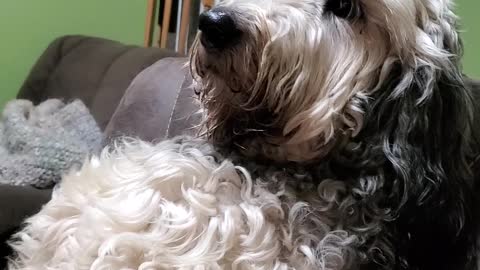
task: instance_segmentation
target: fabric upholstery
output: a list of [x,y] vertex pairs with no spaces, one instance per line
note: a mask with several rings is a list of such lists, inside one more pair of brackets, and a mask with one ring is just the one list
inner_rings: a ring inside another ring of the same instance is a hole
[[82,36],[65,36],[59,38],[51,43],[35,64],[19,92],[17,98],[28,99],[37,104],[48,98],[60,98],[68,100],[77,98],[83,101],[90,110],[100,127],[104,129],[128,86],[138,73],[162,58],[178,55],[172,51],[155,48],[145,48],[127,45],[114,41],[98,38]]
[[195,126],[199,121],[199,114],[195,114],[199,109],[193,90],[190,86],[192,85],[192,80],[187,65],[186,67],[187,59],[183,58],[164,58],[142,72],[138,75],[127,90],[120,103],[105,131],[105,136],[110,140],[123,135],[139,138],[148,141],[155,141],[169,137],[184,134],[194,135],[195,131]]
[[6,261],[4,257],[8,255],[11,251],[7,244],[7,240],[12,236],[10,235],[17,230],[24,219],[38,212],[44,204],[50,200],[51,190],[40,190],[30,187],[23,187],[4,185],[0,184],[0,269],[4,269],[6,266]]

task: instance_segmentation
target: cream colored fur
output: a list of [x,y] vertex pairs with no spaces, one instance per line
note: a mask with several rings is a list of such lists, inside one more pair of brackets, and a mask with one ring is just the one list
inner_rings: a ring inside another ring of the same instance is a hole
[[[14,245],[19,256],[9,269],[27,270],[54,269],[63,270],[98,269],[226,269],[341,269],[354,258],[348,256],[351,243],[357,242],[357,238],[336,226],[332,218],[315,216],[320,211],[330,209],[344,190],[344,183],[327,181],[316,190],[310,192],[311,198],[323,198],[322,202],[298,201],[292,190],[281,184],[272,191],[258,181],[254,181],[244,168],[237,166],[227,159],[222,161],[209,145],[201,140],[178,140],[166,141],[156,145],[133,141],[116,147],[113,153],[105,150],[101,156],[86,163],[79,172],[71,172],[55,190],[52,199],[37,215],[27,220],[27,229],[17,235],[21,241]],[[324,222],[318,227],[308,221],[319,217]]]

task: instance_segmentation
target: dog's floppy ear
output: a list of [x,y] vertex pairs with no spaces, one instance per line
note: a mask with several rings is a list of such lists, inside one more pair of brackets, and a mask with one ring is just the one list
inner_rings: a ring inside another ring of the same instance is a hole
[[[462,257],[463,262],[474,263],[475,236],[473,232],[473,212],[471,208],[473,201],[473,181],[467,161],[473,109],[471,94],[465,87],[459,65],[462,47],[453,25],[453,16],[447,8],[441,16],[424,21],[419,27],[419,33],[413,61],[408,64],[399,60],[380,90],[372,96],[373,101],[367,105],[366,124],[361,135],[370,147],[378,146],[387,166],[384,177],[388,187],[389,203],[398,206],[395,229],[398,239],[405,239],[405,246],[399,245],[398,250],[399,257],[408,257],[410,262],[421,266],[423,261],[438,261],[440,269],[448,269],[443,266],[452,264],[453,269],[467,269],[443,259]],[[415,239],[416,246],[408,246],[409,239]],[[430,0],[431,4],[440,5],[440,1]],[[455,247],[454,250],[444,247]]]
[[[361,136],[368,142],[366,147],[378,148],[385,160],[386,166],[383,177],[388,188],[388,205],[396,205],[397,225],[393,230],[399,234],[399,239],[405,239],[405,246],[396,247],[400,257],[416,258],[416,263],[421,265],[423,261],[434,261],[443,255],[451,259],[453,252],[473,264],[474,258],[475,234],[468,232],[473,232],[473,182],[467,162],[468,147],[472,113],[472,102],[458,71],[433,71],[427,66],[416,70],[411,84],[393,97],[391,93],[397,91],[401,80],[394,79],[397,75],[392,74],[392,80],[375,97],[368,110],[364,132]],[[420,244],[414,247],[408,245],[408,240],[413,238]],[[400,64],[396,73],[404,76]],[[456,247],[454,252],[442,247]]]
[[[383,152],[398,177],[401,193],[399,200],[400,207],[411,197],[415,197],[415,203],[422,204],[432,199],[434,194],[438,193],[446,181],[462,184],[469,178],[466,157],[473,111],[472,98],[464,83],[459,64],[462,53],[462,46],[455,28],[455,16],[450,10],[449,1],[423,0],[429,4],[419,11],[427,13],[420,17],[417,33],[417,41],[410,60],[399,58],[380,88],[372,97],[374,101],[368,104],[364,134],[372,132],[372,136],[381,136],[376,140],[383,145]],[[371,131],[384,131],[376,135]]]

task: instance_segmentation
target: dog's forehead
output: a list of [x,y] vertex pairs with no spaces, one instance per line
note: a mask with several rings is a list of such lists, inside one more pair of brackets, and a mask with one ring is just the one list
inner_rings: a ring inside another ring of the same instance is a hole
[[219,2],[220,5],[242,6],[255,6],[260,7],[265,10],[277,10],[277,8],[281,8],[283,6],[287,6],[289,7],[303,9],[301,8],[316,9],[321,9],[325,5],[328,0],[223,0]]
[[226,7],[230,8],[242,17],[257,16],[251,19],[261,18],[262,17],[275,20],[278,19],[283,20],[287,18],[296,18],[297,21],[317,19],[322,17],[325,5],[328,0],[225,0],[220,2],[220,5]]
[[[417,9],[422,6],[436,7],[439,8],[449,5],[452,0],[221,0],[218,5],[228,7],[240,12],[256,12],[266,14],[284,14],[298,11],[302,12],[306,15],[311,15],[317,18],[322,15],[328,13],[330,7],[347,7],[350,9],[364,12],[368,16],[376,17],[383,16],[387,16],[392,13],[403,14],[406,20],[416,16]],[[389,19],[383,18],[383,22]],[[311,16],[305,16],[306,19]]]
[[309,6],[310,7],[324,7],[327,3],[332,2],[355,3],[359,4],[363,2],[367,2],[371,3],[391,5],[406,4],[414,2],[419,2],[417,3],[426,2],[451,2],[448,0],[221,0],[217,3],[222,4],[240,4],[238,5],[246,4],[250,4],[262,6],[266,8],[274,7],[280,5],[287,5],[295,7]]

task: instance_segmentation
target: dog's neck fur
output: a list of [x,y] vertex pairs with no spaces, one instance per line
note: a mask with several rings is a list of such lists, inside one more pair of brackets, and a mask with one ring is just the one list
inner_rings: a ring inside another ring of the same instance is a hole
[[[279,163],[263,158],[253,160],[239,151],[224,153],[238,164],[247,168],[254,178],[271,181],[271,188],[278,186],[278,182],[270,180],[280,178],[300,194],[314,190],[324,181],[339,180],[344,184],[340,205],[348,201],[357,206],[356,211],[370,223],[356,223],[357,228],[381,228],[382,233],[375,234],[372,230],[366,234],[370,244],[362,246],[364,254],[378,265],[393,264],[402,269],[466,269],[471,269],[475,260],[474,247],[476,243],[474,229],[475,224],[472,210],[473,194],[467,190],[474,189],[472,177],[461,171],[470,168],[451,167],[446,160],[448,153],[441,153],[452,146],[445,143],[458,143],[457,148],[450,151],[465,151],[465,160],[474,171],[480,172],[480,128],[476,128],[480,118],[480,106],[474,106],[474,126],[470,129],[461,130],[463,125],[456,126],[462,117],[463,95],[460,91],[466,91],[465,95],[472,96],[474,101],[480,101],[480,87],[468,82],[464,89],[437,89],[430,104],[415,105],[415,89],[401,99],[388,101],[388,96],[382,97],[386,92],[381,92],[368,112],[376,117],[367,116],[371,121],[365,123],[365,127],[356,138],[347,137],[338,141],[328,154],[319,160],[310,163],[286,162]],[[433,268],[422,263],[435,261],[435,257],[456,249],[455,254],[445,255],[448,261],[438,261]],[[473,133],[460,135],[470,139],[470,149],[460,150],[464,146],[459,137],[461,131]],[[428,117],[423,119],[416,119],[414,114],[402,114],[402,110],[410,111],[414,109],[425,110],[418,114]],[[391,140],[394,145],[408,148],[402,149],[393,149],[384,143]],[[439,81],[439,87],[454,87],[448,83]],[[346,209],[338,209],[340,217]],[[382,247],[380,253],[374,252],[378,247]],[[444,172],[438,171],[434,166],[439,166]],[[446,124],[451,124],[451,129],[446,129]],[[436,138],[437,131],[443,134]],[[414,118],[401,120],[406,116]],[[383,129],[386,133],[377,133]],[[388,255],[388,250],[395,251]],[[427,144],[434,148],[428,149]]]

